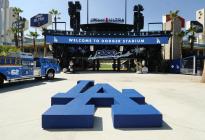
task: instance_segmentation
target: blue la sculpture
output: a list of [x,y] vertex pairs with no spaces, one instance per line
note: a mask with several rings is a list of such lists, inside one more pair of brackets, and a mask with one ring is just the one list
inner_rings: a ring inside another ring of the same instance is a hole
[[116,128],[128,128],[151,127],[161,127],[163,122],[161,113],[151,105],[147,104],[145,101],[145,97],[133,89],[123,89],[122,93],[117,90],[108,84],[94,84],[94,81],[78,81],[76,86],[75,86],[66,93],[59,93],[51,98],[51,106],[46,112],[42,114],[42,129],[55,129],[78,128],[93,128],[94,124],[94,118],[95,112],[97,107],[112,107],[112,114],[113,126]]

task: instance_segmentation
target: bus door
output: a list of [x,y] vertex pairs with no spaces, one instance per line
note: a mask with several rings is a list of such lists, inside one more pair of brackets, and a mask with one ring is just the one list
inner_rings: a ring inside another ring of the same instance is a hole
[[41,60],[39,58],[35,58],[34,61],[34,77],[41,77]]
[[33,77],[33,68],[34,62],[33,64],[33,59],[27,59],[29,58],[25,59],[22,59],[22,77]]

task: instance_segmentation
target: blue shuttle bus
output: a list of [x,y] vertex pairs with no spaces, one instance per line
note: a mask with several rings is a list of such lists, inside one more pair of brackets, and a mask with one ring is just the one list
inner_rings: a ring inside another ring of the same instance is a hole
[[56,59],[50,58],[34,58],[32,54],[26,53],[12,53],[5,57],[4,56],[0,56],[0,84],[1,86],[4,82],[5,81],[18,80],[31,78],[40,79],[43,77],[44,77],[50,80],[54,79],[55,75],[55,74],[60,73],[60,67]]

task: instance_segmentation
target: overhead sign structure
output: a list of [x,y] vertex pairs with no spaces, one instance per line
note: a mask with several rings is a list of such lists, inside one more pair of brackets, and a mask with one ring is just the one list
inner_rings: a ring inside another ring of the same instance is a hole
[[99,45],[145,45],[168,44],[169,37],[135,37],[117,38],[113,38],[95,37],[84,37],[66,36],[53,36],[49,35],[47,36],[46,37],[46,42],[50,44],[56,44],[54,43],[61,44],[82,44]]
[[36,28],[45,28],[52,24],[52,16],[49,14],[39,14],[35,16],[30,19],[30,26]]
[[196,33],[202,33],[203,31],[203,26],[200,22],[196,21],[187,21],[186,24],[186,30],[188,30],[192,27],[195,27],[196,31]]
[[42,114],[42,127],[45,129],[56,129],[79,128],[94,128],[94,120],[95,112],[97,107],[112,107],[112,114],[113,126],[116,128],[122,128],[155,127],[161,127],[163,122],[162,118],[162,114],[155,108],[151,105],[147,104],[145,101],[145,97],[138,92],[133,89],[123,89],[122,93],[117,90],[109,84],[98,84],[94,85],[94,81],[78,81],[76,86],[74,87],[66,93],[59,93],[52,97],[51,102],[51,106],[46,112]]

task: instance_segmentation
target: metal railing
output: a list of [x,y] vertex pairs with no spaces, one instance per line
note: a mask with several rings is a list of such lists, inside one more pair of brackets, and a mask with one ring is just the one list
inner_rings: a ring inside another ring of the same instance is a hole
[[185,74],[196,75],[201,75],[203,70],[203,62],[205,59],[205,57],[190,56],[190,57],[183,58],[182,60],[182,64],[181,73]]

